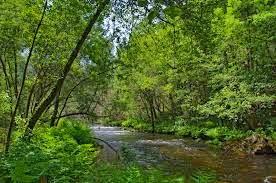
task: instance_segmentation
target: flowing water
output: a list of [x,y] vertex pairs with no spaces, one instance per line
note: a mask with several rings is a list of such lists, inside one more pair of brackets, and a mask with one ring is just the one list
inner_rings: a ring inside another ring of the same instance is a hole
[[[92,128],[96,136],[108,142],[112,147],[118,151],[123,149],[127,149],[131,155],[136,161],[144,166],[155,167],[161,169],[169,174],[180,175],[185,177],[190,182],[210,182],[229,183],[262,183],[267,176],[276,176],[276,156],[270,156],[266,155],[262,156],[240,156],[228,154],[211,148],[203,142],[199,142],[191,139],[184,139],[171,135],[166,135],[132,132],[116,127],[106,127],[95,125]],[[107,161],[116,161],[117,157],[113,150],[103,143],[102,158]]]

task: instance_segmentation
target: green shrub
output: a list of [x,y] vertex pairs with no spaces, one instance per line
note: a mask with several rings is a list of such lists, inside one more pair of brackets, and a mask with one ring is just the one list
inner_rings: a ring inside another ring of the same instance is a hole
[[190,126],[181,126],[183,127],[178,127],[176,130],[176,135],[183,136],[183,137],[188,136],[192,135],[191,134],[191,131],[189,127]]
[[204,127],[208,128],[212,128],[216,127],[216,122],[208,120],[209,121],[204,122],[203,125]]
[[140,124],[136,124],[134,127],[134,129],[144,131],[149,130],[149,125],[145,123],[138,123]]
[[174,126],[178,127],[185,126],[187,123],[187,121],[181,118],[177,119],[174,123]]
[[137,122],[136,120],[132,119],[128,119],[124,121],[123,120],[122,125],[123,127],[127,127],[128,128],[136,126]]
[[[175,122],[169,121],[156,122],[156,132],[161,133],[174,134],[183,137],[201,138],[207,140],[211,140],[211,144],[221,144],[222,141],[237,140],[242,139],[252,135],[253,131],[247,131],[229,128],[230,127],[218,127],[215,122],[211,121],[207,121],[196,125],[193,123],[189,123],[184,120],[179,119]],[[133,119],[130,119],[123,122],[123,126],[132,128],[141,131],[151,131],[151,123],[146,123],[146,122]],[[275,138],[275,128],[271,127],[264,129],[259,129],[255,130],[255,133],[264,135],[268,137]]]
[[[56,128],[38,127],[34,132],[32,138],[28,140],[20,138],[15,139],[11,147],[9,155],[6,157],[5,164],[1,164],[1,169],[6,171],[13,182],[17,182],[28,183],[37,182],[40,176],[44,175],[48,177],[51,182],[61,183],[72,182],[81,182],[90,172],[93,163],[95,162],[97,151],[93,144],[89,143],[91,140],[88,136],[89,129],[79,123],[75,123],[64,121],[63,124]],[[76,135],[81,135],[76,139]],[[80,132],[76,131],[80,130]]]
[[150,123],[145,122],[141,120],[131,119],[127,119],[129,120],[126,120],[122,122],[122,126],[128,128],[132,128],[136,130],[143,131],[149,131],[151,130],[151,126]]
[[237,140],[242,138],[246,136],[246,133],[243,131],[238,130],[234,129],[230,129],[226,127],[215,127],[217,128],[212,128],[206,131],[206,136],[210,139],[217,139],[221,141],[233,140]]
[[216,127],[218,128],[213,128],[206,131],[206,136],[207,136],[211,139],[216,139],[223,140],[226,135],[226,131],[229,130],[225,127]]
[[232,140],[238,140],[246,137],[250,135],[252,133],[249,131],[244,131],[233,129],[229,130],[229,129],[225,131],[224,141],[225,139],[225,141]]
[[208,130],[207,129],[206,134],[207,136],[213,139],[218,139],[220,135],[219,132],[218,128],[213,128]]
[[80,121],[70,120],[63,120],[62,122],[61,120],[58,126],[58,130],[59,129],[65,133],[65,134],[69,134],[76,140],[78,144],[91,144],[93,141],[91,131],[86,124],[82,123],[78,122]]
[[206,139],[223,141],[230,140],[237,140],[245,137],[250,135],[252,133],[234,129],[230,129],[226,127],[222,127],[208,128],[196,126],[188,125],[187,125],[180,127],[176,127],[175,130],[176,135],[187,137],[199,138]]
[[161,125],[159,126],[158,124],[156,132],[157,131],[159,133],[174,134],[175,132],[175,128],[174,128],[170,126],[165,126]]
[[191,131],[191,136],[194,138],[205,138],[205,134],[207,129],[205,128],[198,127],[194,126],[189,127],[192,129],[190,129]]
[[205,138],[205,133],[207,129],[206,128],[196,127],[198,126],[194,126],[184,125],[186,126],[178,127],[176,130],[176,135],[183,136],[183,137],[187,137],[189,136],[195,138]]

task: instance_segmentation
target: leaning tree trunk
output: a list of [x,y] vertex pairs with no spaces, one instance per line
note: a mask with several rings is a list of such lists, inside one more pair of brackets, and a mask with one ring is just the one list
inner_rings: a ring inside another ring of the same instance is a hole
[[54,109],[51,119],[50,125],[51,127],[55,126],[55,124],[58,112],[59,106],[59,100],[60,92],[62,91],[58,91],[57,96],[56,94],[54,105]]
[[31,103],[33,96],[36,85],[36,80],[35,82],[32,86],[27,99],[27,103],[25,113],[25,118],[28,118],[30,109]]
[[109,2],[109,0],[105,0],[102,4],[100,4],[96,12],[91,18],[81,37],[76,46],[72,52],[65,66],[61,77],[56,83],[50,94],[48,96],[42,103],[35,112],[29,121],[29,122],[26,128],[25,133],[26,137],[33,130],[37,122],[46,109],[52,102],[55,98],[57,94],[61,89],[74,61],[78,55],[84,43],[92,29],[94,25],[95,24]]
[[21,98],[25,84],[27,73],[28,66],[31,59],[38,33],[45,15],[47,7],[48,2],[45,0],[43,11],[41,18],[36,28],[35,33],[33,38],[31,47],[28,55],[27,60],[24,67],[22,81],[20,89],[16,99],[15,105],[14,109],[12,113],[10,122],[7,135],[5,148],[5,152],[6,154],[9,150],[9,149],[11,138],[12,131],[15,121]]

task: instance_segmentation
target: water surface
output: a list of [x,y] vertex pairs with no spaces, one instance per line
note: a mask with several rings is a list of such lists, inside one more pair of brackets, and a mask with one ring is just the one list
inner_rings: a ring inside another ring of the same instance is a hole
[[[141,133],[124,130],[118,127],[105,127],[98,125],[92,126],[92,128],[96,136],[106,141],[119,151],[125,146],[132,153],[130,153],[136,161],[144,166],[155,167],[161,169],[169,174],[174,174],[183,176],[190,182],[197,180],[205,181],[203,180],[217,180],[214,182],[227,183],[262,183],[266,177],[276,175],[276,156],[271,156],[267,155],[261,156],[240,156],[228,154],[212,148],[207,145],[203,142],[199,142],[192,139],[184,139],[171,135]],[[117,157],[113,150],[103,144],[104,146],[102,156],[106,161],[116,161]]]

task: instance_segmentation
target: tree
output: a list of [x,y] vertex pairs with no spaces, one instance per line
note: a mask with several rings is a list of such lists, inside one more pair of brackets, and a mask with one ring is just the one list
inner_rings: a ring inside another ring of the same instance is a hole
[[179,116],[189,122],[203,122],[209,120],[234,127],[246,127],[252,129],[264,126],[272,117],[274,109],[275,94],[275,51],[273,51],[275,42],[275,2],[271,1],[264,2],[256,1],[200,1],[178,2],[170,2],[162,7],[157,4],[149,11],[148,20],[141,21],[139,25],[134,28],[128,42],[122,46],[119,52],[120,59],[123,64],[116,71],[114,85],[114,103],[113,108],[120,107],[115,112],[123,110],[120,114],[124,118],[139,118],[149,121],[155,121],[164,120],[164,113],[169,120]]
[[[54,79],[55,85],[54,85],[52,90],[46,99],[43,99],[45,95],[45,90],[49,89],[49,86],[43,88],[43,82],[41,77],[46,76],[47,79],[47,73],[42,71],[45,67],[44,63],[38,63],[34,61],[37,59],[46,59],[48,62],[52,60],[61,59],[66,57],[65,55],[61,55],[60,52],[56,52],[54,45],[58,42],[53,42],[52,38],[53,34],[42,34],[48,32],[50,28],[55,31],[58,31],[67,26],[54,19],[61,8],[62,8],[71,4],[62,3],[58,1],[48,6],[47,1],[45,1],[41,17],[37,23],[34,35],[20,40],[20,35],[14,35],[14,39],[18,38],[21,44],[18,49],[14,48],[13,53],[23,49],[23,54],[22,59],[26,58],[26,60],[21,79],[21,87],[14,103],[13,111],[7,137],[6,150],[8,152],[10,141],[11,133],[18,110],[22,104],[21,99],[23,94],[26,77],[29,72],[28,69],[33,72],[37,72],[37,78],[32,88],[37,88],[39,82],[42,95],[37,98],[36,106],[26,128],[26,133],[33,129],[37,121],[46,110],[60,91],[67,76],[80,50],[88,36],[92,28],[109,2],[107,1],[99,2],[97,9],[91,16],[86,27],[85,26],[85,16],[88,12],[91,13],[90,6],[97,6],[96,3],[90,5],[80,1],[71,2],[83,9],[79,14],[75,14],[70,17],[74,24],[81,16],[82,22],[78,25],[77,29],[71,31],[72,34],[67,34],[62,37],[55,37],[55,40],[69,40],[65,38],[72,38],[68,45],[66,43],[65,48],[69,51],[71,46],[75,41],[74,35],[80,34],[81,29],[85,28],[80,38],[67,61],[59,67],[61,72],[57,72],[59,79]],[[3,7],[7,7],[14,6],[26,13],[33,13],[36,9],[39,16],[39,6],[40,2],[36,2],[36,4],[26,1],[26,5],[30,4],[33,6],[26,8],[22,3],[14,3],[7,1],[3,3]],[[26,27],[21,27],[20,27],[24,36],[25,28],[28,30],[29,26],[36,24],[34,23],[24,22],[25,15],[16,16],[13,20],[17,18],[20,20],[14,27],[9,27],[11,22],[4,22],[2,25],[4,30],[5,28],[15,32],[21,22],[26,23]],[[2,68],[6,71],[5,64],[10,63],[9,60],[4,60]],[[9,53],[6,47],[2,52],[3,57]],[[30,89],[30,94],[28,98],[31,99],[34,91],[34,89]],[[7,15],[12,13],[7,10],[4,15],[3,18]],[[6,38],[4,35],[1,41],[3,45]],[[33,60],[32,68],[30,70],[30,62],[32,58]],[[73,13],[73,9],[68,8],[68,13]],[[41,30],[46,32],[39,33],[41,27],[45,27]],[[31,40],[32,44],[29,47],[28,43]],[[28,109],[31,102],[27,102]],[[43,21],[45,21],[45,26],[43,25]],[[28,55],[25,57],[24,52]],[[47,17],[46,21],[43,17]],[[51,27],[51,24],[56,26]],[[50,50],[45,50],[46,47]],[[63,53],[68,54],[66,51]],[[66,17],[60,17],[65,19]],[[76,28],[76,25],[72,27]],[[38,35],[43,35],[38,37]],[[63,62],[58,62],[59,64]],[[6,79],[8,81],[7,76]]]

